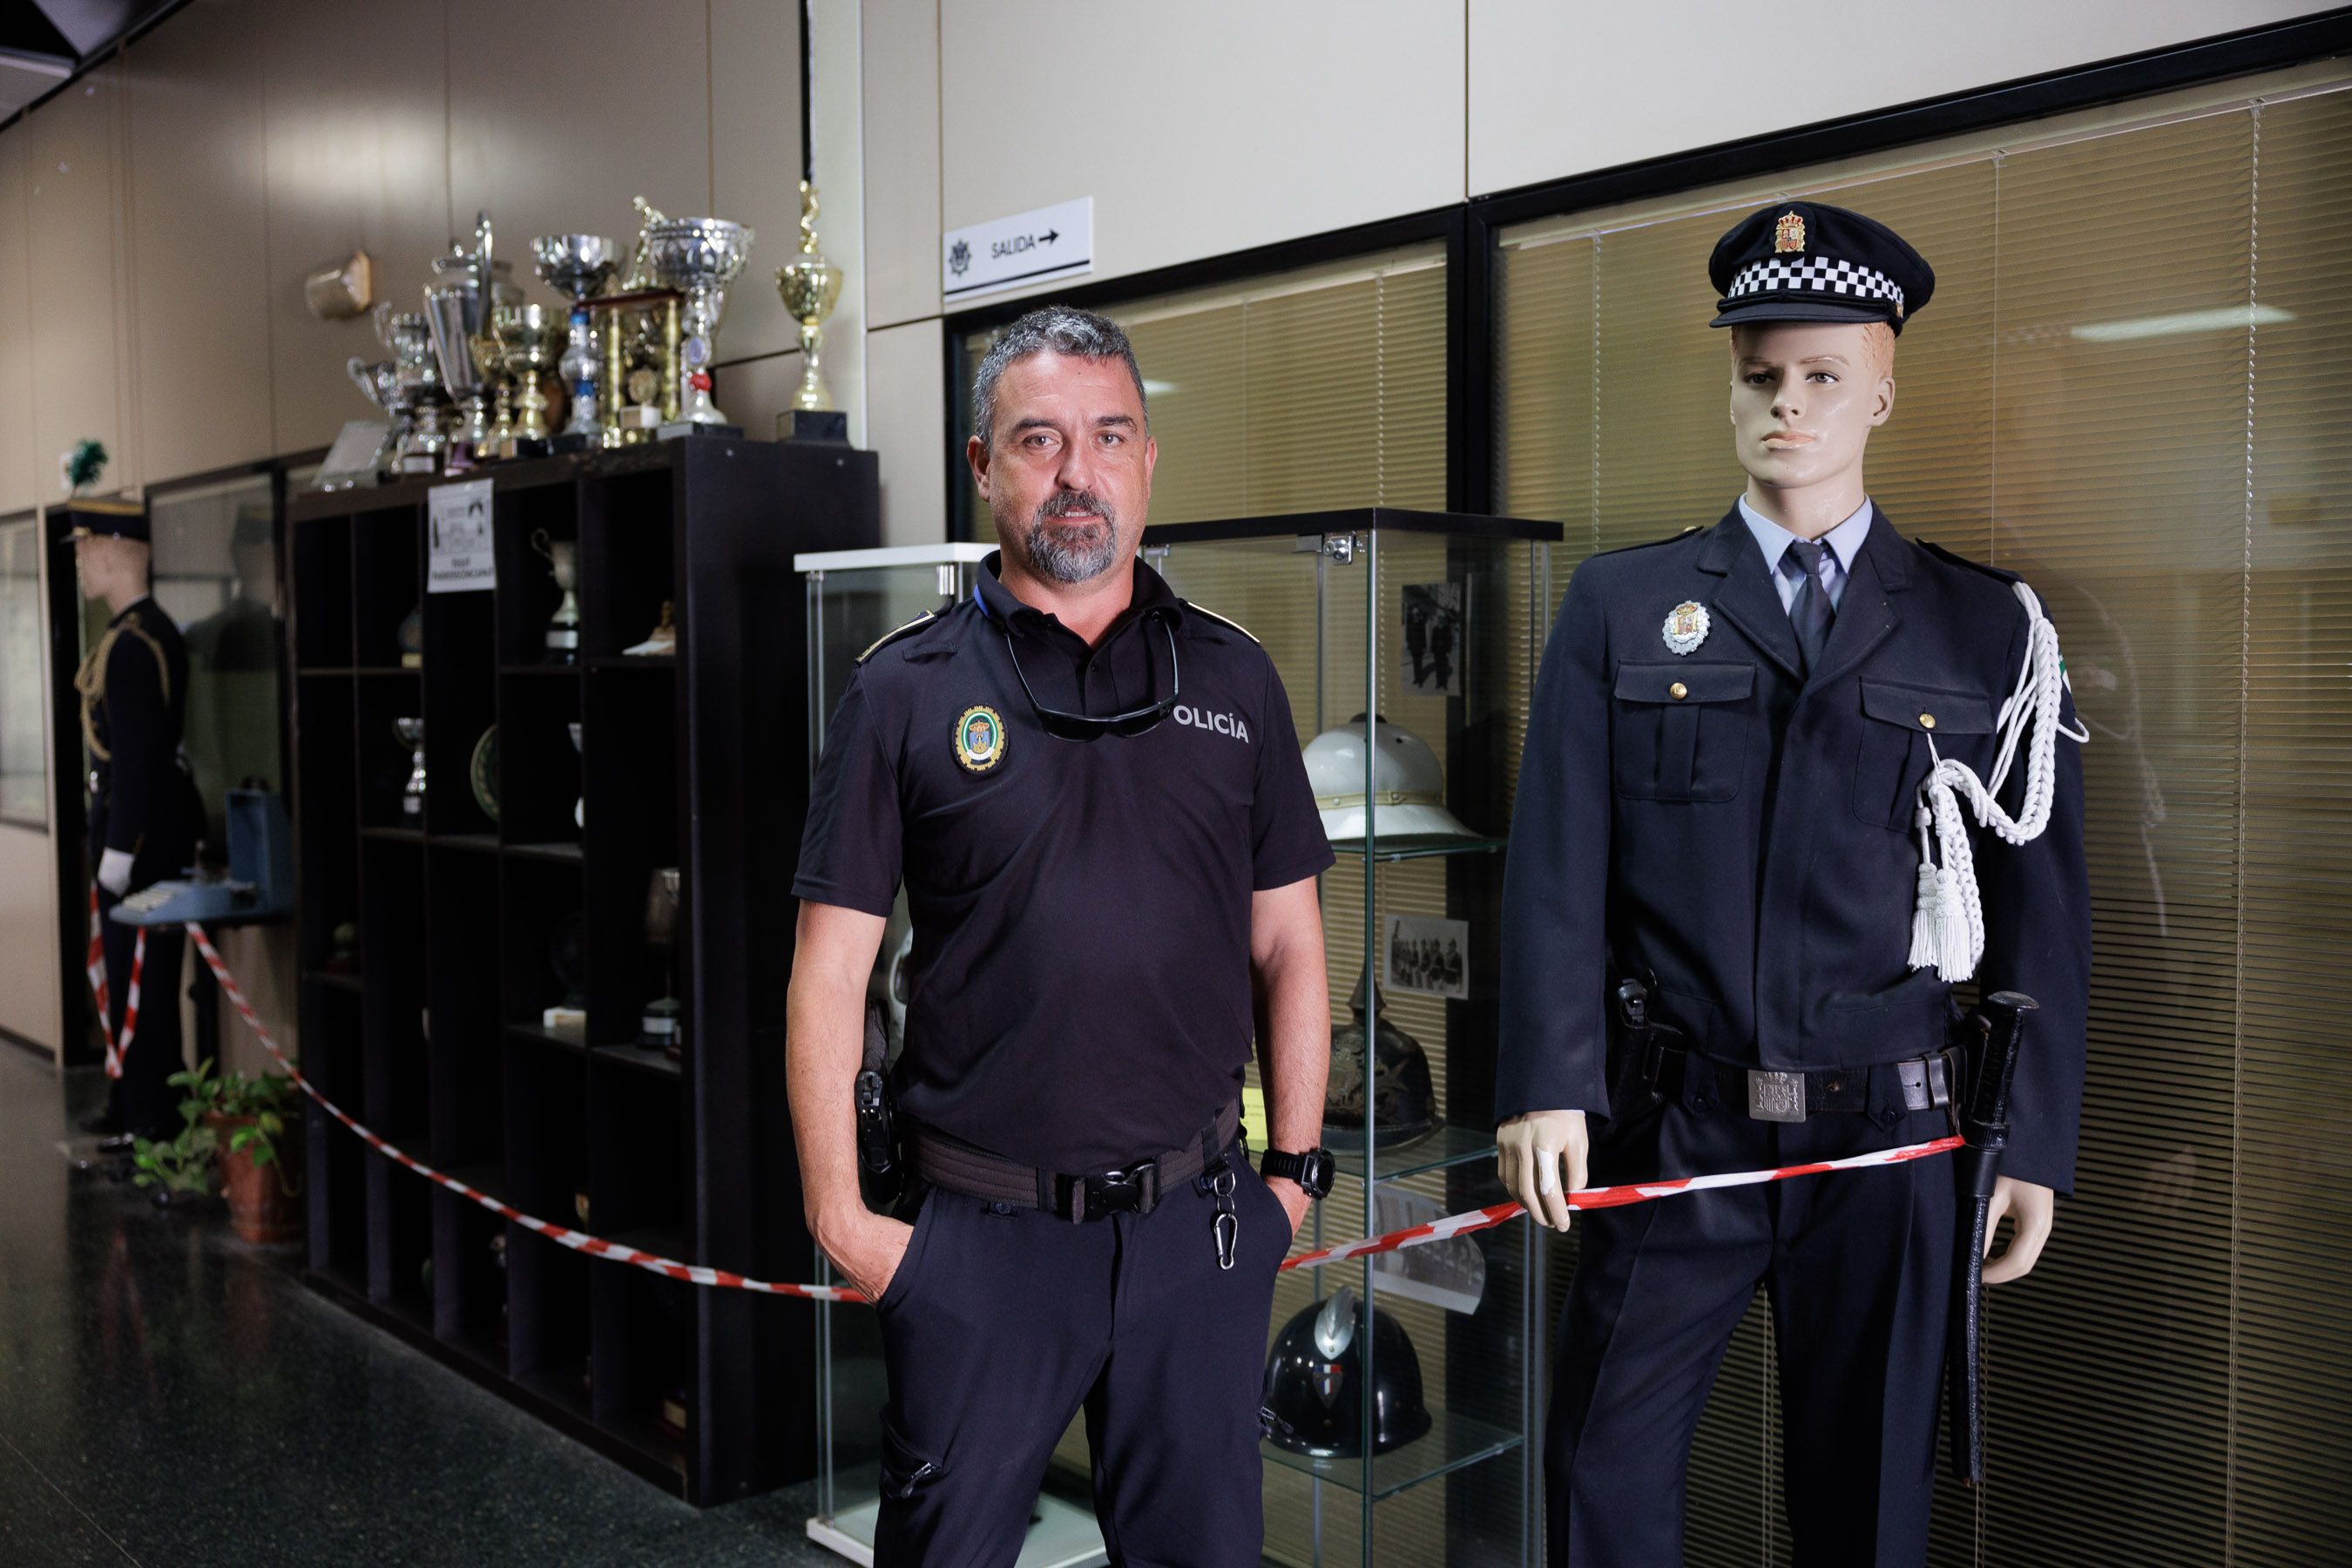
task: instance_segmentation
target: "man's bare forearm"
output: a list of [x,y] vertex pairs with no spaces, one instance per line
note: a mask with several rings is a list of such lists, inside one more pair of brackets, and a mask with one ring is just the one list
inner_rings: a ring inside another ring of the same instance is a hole
[[882,922],[875,918],[804,902],[800,915],[794,967],[788,993],[787,1048],[788,1096],[802,1178],[804,1217],[820,1246],[837,1219],[864,1207],[858,1182],[854,1088],[863,1059],[863,1000]]
[[1314,882],[1308,881],[1254,897],[1253,939],[1259,1061],[1271,1127],[1265,1131],[1269,1147],[1295,1152],[1319,1147],[1324,1098],[1330,1063],[1330,1016],[1322,928]]

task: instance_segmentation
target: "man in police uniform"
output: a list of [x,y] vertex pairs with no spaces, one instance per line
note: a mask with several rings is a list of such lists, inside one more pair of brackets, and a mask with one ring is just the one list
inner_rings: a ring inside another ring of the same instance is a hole
[[[1503,1179],[1542,1222],[1567,1228],[1565,1190],[1591,1181],[1603,1184],[1821,1161],[1933,1138],[1949,1131],[1951,981],[1972,978],[2040,1001],[2016,1079],[2011,1147],[1993,1206],[2018,1228],[1986,1279],[2017,1279],[2033,1265],[2074,1165],[2090,946],[2076,729],[2046,622],[2009,575],[1905,539],[1866,496],[1861,463],[1868,434],[1892,413],[1894,339],[1933,289],[1928,264],[1884,225],[1834,207],[1798,201],[1764,208],[1726,234],[1710,264],[1733,356],[1730,410],[1747,492],[1714,527],[1588,560],[1575,572],[1545,656],[1528,731],[1506,880],[1498,1113]],[[1936,1159],[1591,1213],[1564,1315],[1546,1453],[1552,1561],[1584,1567],[1681,1562],[1684,1473],[1692,1433],[1728,1339],[1760,1283],[1773,1307],[1790,1513],[1799,1563],[1915,1564],[1924,1561],[1956,1215],[1953,1170]],[[1927,779],[1977,808],[1957,763],[1995,785],[1994,832],[1974,833],[1977,903],[1967,899],[1969,826],[1923,816]],[[2023,668],[2050,733],[2019,749],[2005,788],[1999,743]]]
[[[187,868],[201,819],[193,784],[180,756],[189,671],[181,633],[149,594],[152,552],[148,515],[141,503],[77,500],[67,504],[65,537],[73,541],[78,582],[86,598],[106,602],[113,616],[76,678],[85,743],[91,761],[88,831],[100,912],[110,1031],[121,1041],[129,1007],[139,930],[108,917],[121,898]],[[101,1150],[121,1152],[136,1137],[168,1138],[179,1129],[178,1095],[165,1080],[184,1067],[178,995],[184,934],[176,926],[148,929],[139,978],[140,1010],[104,1111],[81,1125],[104,1136]]]
[[[1328,1190],[1329,1157],[1317,1146],[1331,1037],[1316,877],[1332,863],[1282,687],[1267,654],[1242,629],[1180,599],[1137,555],[1155,458],[1138,365],[1116,325],[1083,311],[1048,307],[1006,328],[980,367],[969,459],[1003,541],[969,598],[888,636],[864,655],[828,731],[793,889],[802,905],[790,998],[790,1090],[810,1227],[827,1255],[877,1305],[888,1374],[877,1563],[1012,1564],[1053,1447],[1082,1407],[1093,1452],[1096,1509],[1115,1561],[1255,1565],[1262,1545],[1258,1408],[1274,1279],[1310,1196]],[[868,1212],[859,1197],[852,1099],[868,976],[902,876],[915,934],[906,1039],[891,1088],[922,1197],[911,1226]],[[1271,1149],[1253,1170],[1239,1145],[1237,1101],[1255,1036],[1269,1103]]]

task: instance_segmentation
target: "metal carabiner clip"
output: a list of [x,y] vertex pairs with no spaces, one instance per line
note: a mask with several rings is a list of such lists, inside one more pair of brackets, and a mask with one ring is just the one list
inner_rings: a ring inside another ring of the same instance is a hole
[[1213,1178],[1211,1184],[1217,1202],[1217,1213],[1212,1222],[1220,1270],[1230,1271],[1235,1265],[1238,1230],[1238,1219],[1234,1200],[1238,1177],[1229,1164]]

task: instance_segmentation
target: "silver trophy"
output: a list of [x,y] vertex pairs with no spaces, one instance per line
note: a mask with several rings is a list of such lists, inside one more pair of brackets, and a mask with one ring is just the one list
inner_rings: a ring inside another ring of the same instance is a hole
[[486,378],[472,353],[472,340],[487,329],[492,304],[519,305],[523,298],[520,287],[503,279],[511,264],[491,258],[492,227],[487,212],[478,214],[472,251],[453,244],[449,254],[433,259],[436,281],[424,287],[425,314],[444,387],[461,406],[458,426],[451,432],[450,441],[468,461],[475,451],[487,448],[492,427]]
[[541,280],[571,300],[568,342],[558,369],[571,393],[570,416],[561,436],[593,445],[601,435],[597,352],[587,300],[602,291],[616,271],[619,252],[613,238],[585,235],[552,235],[532,239],[531,249],[536,273]]
[[544,636],[547,663],[571,665],[579,661],[580,634],[580,610],[576,594],[577,574],[577,544],[575,541],[552,539],[545,529],[538,529],[530,537],[530,546],[550,563],[552,576],[561,592],[561,600],[548,625]]
[[373,456],[373,466],[378,476],[397,471],[400,452],[411,431],[412,421],[404,392],[398,384],[398,364],[393,360],[369,362],[355,354],[347,360],[347,373],[362,395],[387,415],[385,433]]
[[412,748],[411,771],[403,791],[402,808],[404,822],[412,826],[422,827],[427,783],[425,744],[425,721],[420,717],[398,717],[393,721],[395,736],[402,744]]
[[709,217],[669,219],[649,226],[646,232],[654,276],[662,286],[678,290],[686,300],[682,351],[685,387],[677,419],[689,425],[725,426],[729,424],[711,398],[716,332],[724,309],[726,289],[743,268],[756,237],[752,230],[740,224]]
[[398,469],[404,473],[432,473],[438,470],[447,441],[442,418],[445,398],[426,322],[420,312],[392,312],[387,304],[377,309],[375,322],[380,339],[394,355],[394,379],[400,405],[394,423],[405,422],[396,453]]

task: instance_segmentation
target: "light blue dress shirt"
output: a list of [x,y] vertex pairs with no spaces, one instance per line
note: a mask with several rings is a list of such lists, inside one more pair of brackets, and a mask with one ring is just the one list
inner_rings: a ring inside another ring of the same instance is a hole
[[[1833,609],[1838,605],[1853,563],[1866,538],[1874,515],[1873,504],[1866,499],[1858,510],[1819,540],[1830,550],[1822,583]],[[1782,558],[1789,544],[1797,542],[1798,536],[1752,509],[1743,495],[1738,502],[1740,514],[1763,552],[1765,563],[1785,613],[1791,608],[1799,584],[1797,578],[1782,568]]]

